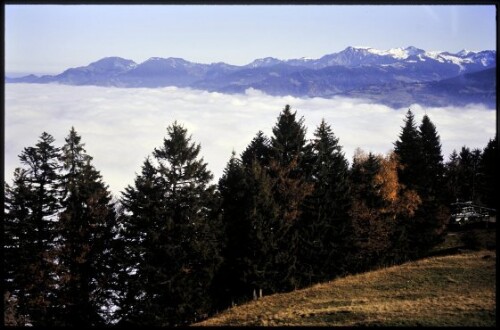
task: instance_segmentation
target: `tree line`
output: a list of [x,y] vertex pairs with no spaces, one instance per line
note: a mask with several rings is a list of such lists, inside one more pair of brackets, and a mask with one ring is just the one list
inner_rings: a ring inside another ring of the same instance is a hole
[[185,128],[176,122],[168,126],[162,144],[147,157],[133,183],[127,186],[118,199],[114,199],[76,130],[72,128],[60,149],[50,134],[43,132],[34,147],[26,147],[19,156],[21,166],[15,169],[12,184],[4,183],[4,324],[10,325],[63,326],[138,325],[164,326],[187,325],[234,305],[265,295],[293,290],[338,277],[419,258],[444,239],[450,214],[449,204],[457,200],[472,200],[476,203],[494,208],[497,200],[496,178],[497,138],[490,140],[483,150],[464,147],[444,161],[437,129],[426,114],[419,125],[409,109],[393,150],[386,155],[356,150],[350,166],[330,125],[323,120],[316,128],[312,139],[307,141],[304,120],[287,105],[280,113],[269,138],[260,130],[239,156],[233,152],[217,184],[201,155],[201,146],[193,141]]

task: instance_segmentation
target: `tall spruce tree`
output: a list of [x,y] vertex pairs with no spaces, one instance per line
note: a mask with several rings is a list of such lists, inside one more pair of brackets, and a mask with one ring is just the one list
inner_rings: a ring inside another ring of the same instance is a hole
[[217,308],[225,308],[235,303],[239,303],[247,298],[252,289],[250,283],[244,282],[244,275],[246,271],[244,258],[248,256],[250,244],[249,239],[252,228],[249,221],[246,221],[245,213],[249,203],[248,198],[248,190],[245,169],[240,160],[236,158],[234,150],[230,159],[218,184],[218,188],[221,198],[222,229],[223,228],[221,255],[223,260],[215,278],[216,302]]
[[241,155],[241,161],[232,156],[219,183],[222,200],[222,212],[225,231],[226,245],[223,251],[224,262],[219,272],[224,294],[228,294],[231,303],[236,303],[248,300],[258,295],[276,292],[282,290],[276,280],[277,274],[274,264],[277,249],[275,236],[280,223],[278,218],[279,210],[274,200],[273,191],[274,180],[268,174],[270,158],[270,148],[269,141],[260,130]]
[[305,118],[296,119],[296,112],[292,112],[290,106],[286,105],[272,130],[269,173],[274,182],[273,187],[274,199],[280,209],[280,216],[281,222],[276,232],[278,237],[278,250],[276,258],[277,276],[276,281],[282,281],[280,286],[284,291],[299,287],[302,280],[302,275],[299,268],[299,255],[301,228],[300,219],[303,209],[303,203],[306,197],[312,193],[313,186],[309,179],[311,171],[312,157],[311,146],[306,143],[306,129],[303,123]]
[[399,136],[399,140],[396,141],[394,150],[399,159],[400,164],[402,165],[398,172],[401,183],[412,189],[416,189],[418,186],[423,173],[422,172],[422,148],[420,135],[412,111],[409,109],[406,114],[403,127]]
[[306,208],[302,218],[301,251],[301,263],[303,267],[303,274],[310,274],[309,282],[316,282],[328,279],[347,271],[346,267],[352,245],[352,231],[349,214],[351,201],[349,183],[349,171],[348,164],[337,138],[328,124],[323,119],[315,131],[312,143],[313,154],[312,163],[312,181],[314,185],[314,191],[306,200]]
[[292,162],[297,161],[296,168],[290,173],[295,177],[299,178],[307,176],[310,172],[311,166],[311,160],[312,154],[310,145],[306,143],[306,128],[304,124],[304,118],[296,119],[296,112],[292,112],[291,107],[287,104],[278,117],[276,124],[272,129],[273,135],[271,138],[271,146],[270,155],[273,160],[283,167],[289,166]]
[[101,310],[108,307],[107,302],[111,293],[107,288],[107,283],[112,274],[109,266],[111,243],[115,218],[114,206],[108,188],[103,181],[101,175],[91,163],[92,157],[87,154],[81,139],[76,130],[72,127],[62,149],[61,160],[63,168],[62,188],[63,192],[62,204],[63,210],[60,216],[59,226],[60,240],[60,252],[58,256],[60,269],[61,287],[58,321],[56,325],[71,326],[93,326],[100,325],[106,322]]
[[446,231],[446,227],[449,217],[449,210],[446,206],[444,184],[444,166],[440,140],[436,128],[427,115],[425,114],[419,127],[419,133],[421,149],[421,173],[418,184],[416,185],[417,191],[423,202],[416,213],[417,227],[414,232],[420,234],[414,239],[417,245],[424,253],[442,240]]
[[405,123],[394,150],[399,159],[401,166],[398,172],[400,181],[409,189],[415,190],[423,202],[411,220],[406,222],[409,244],[414,248],[408,257],[412,258],[424,255],[431,247],[440,242],[445,233],[446,225],[449,216],[449,212],[445,205],[444,197],[445,195],[443,177],[444,179],[444,167],[440,141],[436,128],[427,115],[424,115],[421,125],[417,129],[413,115],[409,109],[405,119]]
[[[413,114],[409,108],[404,119],[404,125],[399,136],[399,140],[394,143],[395,146],[394,151],[398,158],[400,166],[398,170],[399,181],[408,188],[417,191],[420,195],[423,191],[421,183],[425,174],[424,158],[422,147],[422,140]],[[424,227],[420,224],[426,219],[422,219],[419,212],[419,217],[414,216],[401,224],[400,232],[398,236],[401,241],[399,242],[401,258],[406,259],[412,259],[417,257],[422,253],[422,249],[419,240],[428,241],[424,236],[428,234]]]
[[60,180],[58,159],[59,149],[53,145],[55,139],[49,134],[43,131],[36,146],[24,148],[19,158],[24,168],[17,168],[14,174],[13,187],[6,185],[5,190],[4,250],[5,274],[4,281],[5,287],[17,300],[18,313],[22,319],[36,326],[53,325],[53,317],[52,313],[57,296],[55,250],[57,215],[60,210],[58,185]]
[[[31,286],[31,276],[25,276],[31,273],[29,269],[34,262],[33,257],[39,254],[33,248],[31,237],[33,233],[33,225],[30,220],[31,210],[32,191],[26,177],[26,169],[16,168],[14,174],[12,185],[5,183],[5,193],[3,227],[4,228],[3,243],[3,278],[4,296],[9,296],[9,300],[16,303],[10,306],[15,317],[13,325],[20,326],[25,326],[32,323],[32,319],[30,311],[31,303],[28,292]],[[7,316],[5,315],[4,321],[7,326]],[[4,312],[7,313],[7,305],[6,303]]]
[[147,324],[140,317],[146,313],[150,313],[152,296],[155,292],[154,284],[158,281],[156,277],[156,269],[149,265],[150,259],[155,258],[157,240],[163,226],[162,220],[166,211],[163,199],[166,194],[165,187],[160,181],[157,170],[149,157],[143,163],[140,175],[136,176],[134,185],[126,188],[120,201],[122,206],[119,218],[119,223],[121,228],[120,235],[122,243],[122,253],[117,254],[120,261],[120,272],[119,277],[122,287],[118,294],[120,298],[118,314],[121,324]]
[[245,195],[246,204],[244,210],[244,221],[249,228],[247,239],[248,245],[242,258],[244,271],[243,276],[243,281],[252,288],[252,293],[247,292],[246,297],[249,298],[251,293],[254,297],[262,292],[264,294],[268,294],[282,291],[282,278],[280,278],[280,266],[276,267],[279,262],[279,248],[280,230],[283,224],[283,220],[280,216],[280,206],[275,202],[273,189],[274,181],[269,175],[267,171],[258,161],[254,161],[250,167],[245,168],[245,180],[247,189]]
[[422,152],[423,175],[419,184],[419,193],[425,195],[429,198],[435,200],[436,198],[438,203],[442,203],[443,189],[444,166],[442,153],[440,139],[435,126],[427,115],[424,115],[422,122],[419,128],[420,143]]
[[204,317],[210,309],[210,288],[214,274],[220,262],[217,239],[218,220],[214,213],[217,205],[214,185],[209,184],[212,177],[207,165],[199,155],[201,147],[193,143],[185,128],[175,122],[167,128],[168,138],[164,139],[161,147],[154,150],[152,160],[146,160],[142,170],[142,174],[137,176],[134,187],[128,185],[121,199],[125,213],[122,223],[124,230],[122,234],[129,246],[125,252],[131,255],[131,263],[126,267],[125,296],[122,306],[122,324],[165,326],[188,324]]
[[[222,200],[222,218],[224,225],[224,236],[225,246],[222,252],[224,261],[219,273],[219,279],[223,287],[223,295],[227,297],[226,306],[248,300],[261,291],[269,293],[277,289],[270,279],[269,268],[273,263],[273,234],[277,219],[277,209],[272,196],[272,182],[261,163],[263,159],[257,156],[252,158],[247,165],[235,157],[234,152],[219,182],[219,189]],[[250,150],[254,144],[254,139],[245,151]]]

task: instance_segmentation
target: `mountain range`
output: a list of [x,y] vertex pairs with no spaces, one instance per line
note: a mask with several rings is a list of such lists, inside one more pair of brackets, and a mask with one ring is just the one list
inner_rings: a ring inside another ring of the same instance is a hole
[[40,76],[32,75],[16,78],[5,77],[5,83],[55,83],[73,85],[88,85],[126,87],[146,87],[150,88],[171,86],[184,87],[222,93],[243,93],[250,88],[261,90],[267,94],[277,96],[290,95],[298,97],[315,97],[330,98],[336,96],[342,96],[362,98],[394,107],[405,107],[415,103],[430,106],[463,105],[473,103],[482,103],[492,108],[496,108],[496,50],[474,51],[463,50],[457,53],[428,51],[411,46],[404,48],[397,48],[382,50],[366,47],[348,47],[342,51],[326,55],[318,59],[310,59],[306,58],[283,60],[271,57],[257,59],[247,65],[239,66],[223,63],[201,64],[188,61],[181,58],[167,58],[153,57],[141,63],[118,57],[107,57],[82,67],[70,68],[57,75],[48,75]]

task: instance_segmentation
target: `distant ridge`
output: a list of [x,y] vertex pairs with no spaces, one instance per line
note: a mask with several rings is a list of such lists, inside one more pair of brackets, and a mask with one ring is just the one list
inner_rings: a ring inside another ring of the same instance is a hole
[[153,57],[141,63],[118,57],[106,57],[83,67],[70,68],[57,75],[47,75],[41,76],[31,75],[15,78],[5,77],[5,83],[49,83],[125,87],[159,87],[174,86],[226,93],[244,93],[249,87],[276,96],[290,95],[298,97],[322,97],[347,96],[364,98],[394,107],[404,107],[416,103],[430,106],[461,105],[472,103],[481,103],[493,108],[496,103],[496,75],[490,74],[496,71],[496,50],[475,51],[463,50],[457,53],[428,51],[411,46],[405,48],[395,48],[387,50],[380,50],[369,47],[348,47],[340,52],[326,55],[318,59],[305,58],[282,60],[271,57],[257,59],[243,66],[230,65],[222,62],[209,64],[194,63],[180,58],[167,58]]

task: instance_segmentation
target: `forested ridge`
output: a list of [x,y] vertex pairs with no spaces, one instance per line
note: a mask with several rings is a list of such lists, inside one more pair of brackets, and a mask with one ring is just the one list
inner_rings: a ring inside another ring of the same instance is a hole
[[71,129],[62,146],[58,147],[50,134],[44,131],[35,145],[22,149],[12,183],[4,182],[3,252],[4,324],[12,326],[100,326],[107,325],[174,326],[194,323],[229,307],[265,295],[289,291],[343,276],[420,258],[441,242],[448,229],[451,203],[460,199],[495,209],[497,200],[497,136],[490,140],[484,148],[471,150],[464,146],[444,160],[438,130],[427,115],[417,122],[411,110],[407,111],[399,136],[395,137],[394,150],[386,154],[376,154],[357,149],[350,165],[343,152],[339,139],[324,119],[315,129],[313,138],[308,141],[303,118],[287,104],[278,116],[270,137],[259,131],[240,155],[233,152],[220,179],[216,184],[203,158],[200,144],[196,143],[181,124],[174,122],[166,128],[166,136],[145,160],[134,181],[118,196],[113,197],[75,128]]

